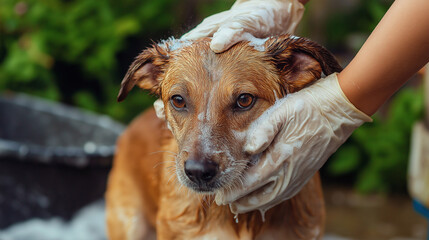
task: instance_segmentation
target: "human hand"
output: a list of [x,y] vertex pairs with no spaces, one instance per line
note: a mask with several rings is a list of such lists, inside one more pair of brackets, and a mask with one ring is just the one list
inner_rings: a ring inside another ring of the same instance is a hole
[[221,205],[230,204],[231,211],[236,214],[257,210],[265,211],[297,194],[326,161],[351,134],[355,129],[365,122],[373,121],[370,117],[360,111],[351,104],[340,88],[336,74],[332,74],[324,79],[319,80],[314,84],[296,93],[290,94],[284,98],[279,100],[253,123],[247,134],[247,141],[244,147],[245,151],[253,155],[259,155],[259,161],[246,171],[242,179],[243,185],[238,189],[224,190],[216,195],[216,204]]
[[231,8],[232,9],[208,17],[200,24],[195,28],[181,37],[184,40],[194,40],[203,37],[213,37],[210,47],[215,53],[223,52],[236,43],[243,40],[253,41],[257,38],[261,38],[288,33],[292,34],[302,17],[304,10],[303,5],[297,0],[237,0]]

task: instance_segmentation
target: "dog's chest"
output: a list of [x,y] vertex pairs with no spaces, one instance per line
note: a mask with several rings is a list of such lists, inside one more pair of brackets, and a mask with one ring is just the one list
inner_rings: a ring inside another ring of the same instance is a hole
[[228,239],[253,239],[252,234],[248,229],[244,220],[238,223],[235,222],[234,217],[230,211],[228,206],[217,206],[214,201],[214,197],[204,197],[181,185],[178,181],[175,173],[172,169],[176,167],[174,162],[165,160],[170,158],[168,152],[177,151],[177,143],[173,140],[162,150],[166,151],[165,155],[160,185],[160,199],[156,225],[159,239]]

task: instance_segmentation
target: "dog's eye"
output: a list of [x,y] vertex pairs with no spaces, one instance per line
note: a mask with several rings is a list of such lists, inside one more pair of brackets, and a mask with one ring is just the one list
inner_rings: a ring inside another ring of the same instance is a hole
[[254,102],[254,96],[250,94],[246,93],[239,95],[238,99],[237,97],[236,105],[239,109],[243,110],[247,110],[251,108],[253,106]]
[[186,107],[186,105],[185,101],[182,96],[178,95],[173,95],[170,100],[171,103],[176,110],[180,110]]

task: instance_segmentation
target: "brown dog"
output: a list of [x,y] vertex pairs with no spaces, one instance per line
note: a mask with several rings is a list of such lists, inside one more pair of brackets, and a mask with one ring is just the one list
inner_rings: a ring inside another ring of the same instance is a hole
[[159,111],[158,116],[165,115],[165,121],[158,119],[153,109],[147,111],[131,123],[120,139],[106,194],[108,234],[111,240],[159,238],[157,239],[307,239],[322,238],[324,223],[324,204],[319,176],[315,175],[295,197],[280,204],[267,212],[263,221],[258,211],[238,215],[236,220],[228,206],[219,206],[213,203],[214,195],[222,188],[234,189],[239,184],[244,171],[252,164],[252,158],[243,151],[246,130],[253,121],[275,102],[277,98],[299,90],[321,77],[322,70],[327,75],[342,69],[326,49],[307,39],[285,36],[269,39],[257,46],[251,42],[240,42],[224,53],[216,54],[209,49],[210,38],[184,43],[178,40],[170,40],[143,51],[132,64],[123,81],[118,99],[123,100],[134,85],[149,90],[161,98],[164,105],[164,112]]

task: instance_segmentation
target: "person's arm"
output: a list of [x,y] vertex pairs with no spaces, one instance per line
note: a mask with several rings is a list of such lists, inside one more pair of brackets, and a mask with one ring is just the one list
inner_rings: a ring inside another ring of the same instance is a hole
[[344,93],[355,106],[368,115],[374,114],[384,102],[404,84],[409,78],[429,61],[429,0],[396,0],[362,47],[356,56],[351,62],[338,76],[340,85]]
[[342,145],[355,129],[363,123],[371,120],[367,115],[371,115],[415,72],[429,61],[429,0],[397,0],[392,6],[352,62],[339,75],[333,74],[300,91],[280,100],[260,118],[256,119],[256,125],[252,131],[248,133],[244,151],[259,157],[256,165],[249,168],[244,175],[242,187],[216,195],[216,203],[221,204],[228,204],[234,213],[241,213],[259,209],[266,210],[297,194],[333,153]]

